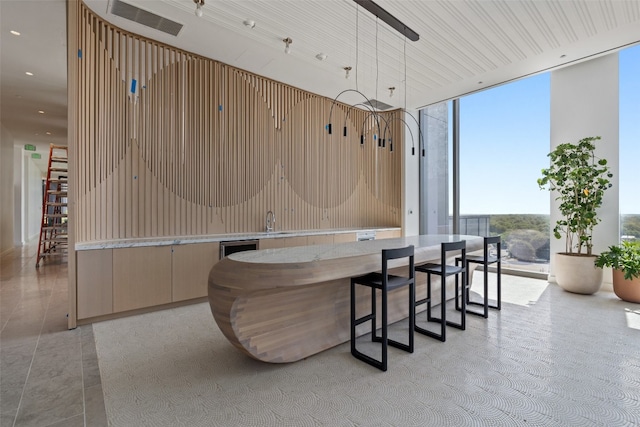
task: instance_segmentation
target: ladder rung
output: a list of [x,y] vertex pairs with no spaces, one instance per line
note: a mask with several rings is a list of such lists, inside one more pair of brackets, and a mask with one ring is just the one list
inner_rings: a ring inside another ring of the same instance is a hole
[[49,168],[50,172],[68,172],[68,169],[66,168]]
[[67,191],[49,190],[48,191],[49,194],[62,195],[67,195]]
[[60,256],[68,254],[66,248],[64,251],[56,252],[45,252],[40,254],[40,257],[49,256]]
[[67,163],[68,159],[67,158],[59,157],[51,157],[51,161],[54,162]]
[[67,203],[57,202],[46,202],[47,207],[48,206],[61,207],[68,206],[68,204]]
[[56,213],[50,214],[45,212],[45,216],[52,218],[65,218],[68,216],[65,212],[65,214],[61,213]]

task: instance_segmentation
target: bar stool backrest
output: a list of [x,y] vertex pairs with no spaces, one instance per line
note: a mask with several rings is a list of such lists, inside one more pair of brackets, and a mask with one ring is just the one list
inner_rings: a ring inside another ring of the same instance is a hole
[[410,245],[402,248],[388,249],[382,249],[382,273],[384,281],[388,276],[388,261],[390,260],[404,258],[409,257],[408,272],[407,276],[412,282],[415,274],[414,263],[414,245]]
[[[501,261],[501,237],[499,234],[498,236],[484,237],[484,261],[485,265],[490,264]],[[491,244],[496,245],[497,253],[496,257],[490,256],[489,247]]]
[[443,276],[447,276],[452,274],[456,274],[461,269],[455,268],[457,269],[444,268],[445,265],[446,267],[447,253],[460,250],[460,258],[462,262],[462,270],[466,265],[466,240],[462,240],[457,242],[443,242],[441,245],[441,261]]

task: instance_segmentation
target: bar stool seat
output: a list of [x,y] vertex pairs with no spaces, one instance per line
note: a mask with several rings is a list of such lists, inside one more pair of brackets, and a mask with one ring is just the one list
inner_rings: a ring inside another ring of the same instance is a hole
[[[489,308],[501,310],[501,236],[494,236],[490,237],[484,237],[483,255],[468,255],[465,262],[461,257],[456,257],[456,265],[462,264],[467,266],[467,281],[464,286],[463,296],[466,294],[466,299],[467,305],[466,312],[475,315],[488,318]],[[473,263],[483,265],[483,272],[484,296],[482,302],[472,301],[470,299],[470,264]],[[488,266],[496,263],[497,275],[497,297],[495,305],[489,302],[488,289]],[[490,255],[490,245],[496,245],[496,256]],[[480,306],[484,309],[480,312],[469,308],[468,305]],[[458,303],[458,289],[456,285],[456,309],[461,310]]]
[[[414,245],[403,248],[382,250],[382,272],[370,273],[362,276],[351,278],[350,290],[351,294],[350,326],[351,338],[351,352],[353,356],[383,371],[387,371],[387,349],[388,345],[413,353],[414,349],[415,290],[414,271]],[[388,291],[396,289],[403,286],[409,286],[409,320],[408,343],[402,343],[388,338],[387,306],[388,296]],[[372,342],[380,342],[382,346],[381,360],[377,360],[357,350],[356,345],[356,326],[371,320],[371,330]],[[368,286],[371,290],[371,313],[356,319],[356,285]],[[409,258],[407,277],[388,274],[388,260]],[[376,290],[381,290],[381,336],[377,336],[376,327],[377,317]]]
[[[416,306],[426,304],[427,308],[427,321],[440,323],[440,333],[435,332],[415,325],[415,330],[420,333],[439,340],[443,342],[446,341],[446,326],[452,326],[464,330],[466,327],[465,309],[461,311],[460,322],[456,323],[452,321],[446,320],[446,278],[455,275],[456,285],[456,290],[458,287],[458,275],[462,275],[462,283],[466,283],[466,262],[460,265],[448,265],[446,260],[448,252],[456,252],[460,251],[460,255],[463,260],[466,260],[466,241],[446,242],[441,244],[441,260],[440,264],[432,263],[427,263],[416,266],[415,271],[427,273],[427,297],[415,301]],[[440,318],[432,317],[431,275],[436,275],[441,277]],[[466,308],[466,299],[463,292],[462,299],[462,305]]]

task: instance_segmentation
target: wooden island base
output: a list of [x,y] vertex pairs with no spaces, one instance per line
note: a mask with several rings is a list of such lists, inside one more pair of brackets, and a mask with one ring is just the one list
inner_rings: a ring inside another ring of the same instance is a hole
[[[381,263],[381,250],[415,245],[415,264],[438,259],[440,255],[440,242],[466,240],[468,252],[482,249],[482,238],[477,236],[428,235],[400,238],[243,252],[230,255],[215,265],[209,276],[208,293],[210,306],[216,322],[227,339],[237,348],[252,358],[273,363],[294,362],[350,340],[349,324],[350,308],[349,281],[351,277],[379,270]],[[390,324],[408,316],[407,289],[399,289],[389,293],[388,314]],[[370,300],[368,289],[358,289],[358,312],[369,310]],[[426,277],[417,274],[416,296],[426,295]],[[393,267],[401,267],[403,260],[399,260]]]

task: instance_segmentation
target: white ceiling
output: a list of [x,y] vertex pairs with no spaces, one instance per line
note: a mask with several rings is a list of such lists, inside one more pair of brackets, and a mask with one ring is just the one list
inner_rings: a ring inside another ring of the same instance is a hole
[[[405,41],[402,36],[351,0],[206,0],[203,18],[195,17],[193,0],[123,0],[133,5],[185,25],[175,37],[110,14],[107,0],[86,0],[86,4],[95,12],[119,27],[333,99],[343,89],[358,89],[366,95],[397,107],[417,108],[613,51],[640,41],[640,0],[450,0],[446,1],[378,0],[378,4],[420,35],[418,42]],[[36,143],[48,150],[48,143],[66,144],[66,29],[64,0],[0,0],[1,36],[0,122],[13,136],[16,144]],[[345,94],[339,100],[354,104],[364,99],[356,94]],[[284,54],[284,37],[292,38],[291,54]],[[345,79],[344,66],[353,66],[350,80]],[[257,22],[253,29],[242,24],[247,18]],[[314,58],[319,52],[328,55],[324,62]],[[9,30],[21,31],[21,36],[10,35]],[[393,97],[389,97],[389,87],[396,87]],[[26,76],[25,71],[33,72],[34,76]]]

